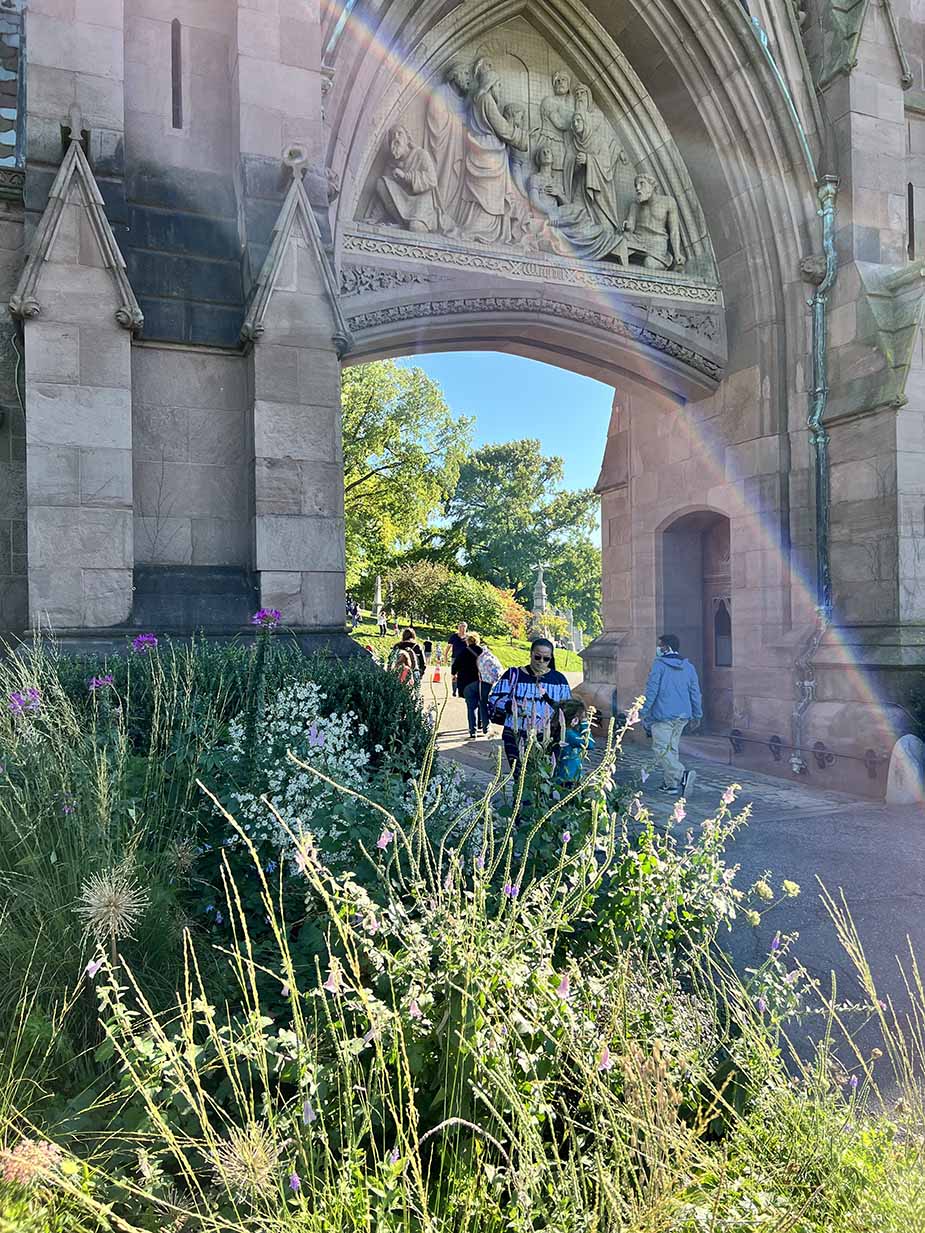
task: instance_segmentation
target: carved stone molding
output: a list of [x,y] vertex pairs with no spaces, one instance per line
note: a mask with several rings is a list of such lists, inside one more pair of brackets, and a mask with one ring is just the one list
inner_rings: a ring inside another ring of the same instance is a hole
[[41,298],[39,291],[43,268],[51,253],[63,212],[76,185],[92,233],[97,243],[104,266],[110,272],[120,301],[114,313],[117,324],[135,334],[142,329],[144,318],[127,276],[126,266],[105,213],[103,200],[86,156],[79,140],[71,140],[50,191],[47,205],[35,233],[27,260],[14,293],[9,302],[11,314],[21,319],[33,318],[41,314]]
[[709,341],[715,340],[719,332],[719,320],[716,314],[704,312],[691,312],[669,306],[656,306],[651,309],[651,315],[665,321],[703,337]]
[[619,266],[573,261],[561,258],[477,249],[434,240],[405,239],[398,233],[382,235],[356,228],[344,230],[342,252],[406,260],[451,267],[463,270],[501,274],[505,276],[581,287],[600,288],[631,294],[641,294],[716,306],[722,302],[718,286],[658,271],[627,270]]
[[717,382],[723,377],[723,366],[680,342],[660,334],[650,327],[571,303],[527,296],[488,296],[435,300],[371,309],[348,318],[349,330],[359,332],[419,318],[495,313],[516,313],[531,316],[553,316],[615,334],[659,351]]
[[340,296],[344,297],[388,291],[396,287],[411,285],[422,285],[432,281],[428,276],[416,271],[407,271],[384,267],[363,266],[345,266],[340,273]]

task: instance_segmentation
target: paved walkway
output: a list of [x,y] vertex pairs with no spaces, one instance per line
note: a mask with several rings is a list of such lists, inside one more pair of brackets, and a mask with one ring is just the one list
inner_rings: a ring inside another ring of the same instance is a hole
[[[741,970],[761,964],[776,931],[800,933],[793,954],[827,989],[834,972],[840,1002],[861,1000],[853,966],[839,943],[820,891],[820,882],[837,899],[843,891],[882,997],[904,1014],[910,1006],[897,956],[909,967],[910,949],[925,971],[925,810],[918,806],[891,806],[833,791],[821,791],[797,781],[732,768],[701,755],[717,748],[715,742],[682,741],[682,759],[696,770],[698,782],[687,804],[685,827],[698,824],[713,813],[725,788],[734,780],[742,784],[737,803],[752,807],[749,822],[728,849],[727,860],[742,866],[736,883],[744,888],[769,871],[776,885],[786,877],[799,883],[804,893],[770,911],[756,930],[741,922],[720,940]],[[437,742],[442,755],[459,763],[474,786],[488,785],[502,743],[495,727],[488,738],[469,742],[464,702],[446,697],[445,687],[425,684],[425,698],[443,708]],[[628,741],[617,759],[616,780],[642,790],[643,799],[657,821],[666,822],[676,799],[655,790],[661,778],[656,771],[643,787],[640,773],[651,753],[648,741]],[[854,1014],[848,1020],[868,1050],[879,1044],[878,1031],[868,1016]],[[792,1031],[805,1052],[824,1026],[817,1017]]]

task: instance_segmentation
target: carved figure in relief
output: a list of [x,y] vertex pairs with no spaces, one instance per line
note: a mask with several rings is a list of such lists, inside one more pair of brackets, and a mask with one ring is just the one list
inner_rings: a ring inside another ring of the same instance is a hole
[[553,92],[541,101],[541,127],[539,144],[549,148],[552,156],[551,169],[556,178],[558,195],[564,195],[564,171],[571,146],[571,129],[575,108],[575,100],[571,93],[571,78],[565,70],[559,68],[552,78]]
[[509,146],[521,151],[529,148],[529,137],[524,127],[504,116],[499,98],[500,78],[489,57],[481,57],[474,66],[468,130],[465,141],[465,159],[458,220],[461,230],[472,238],[485,242],[510,244],[520,237],[526,209],[515,187],[509,164]]
[[615,134],[600,111],[593,104],[593,97],[588,86],[578,85],[575,90],[576,107],[571,126],[572,145],[567,156],[564,171],[564,188],[566,197],[571,201],[582,200],[596,221],[607,222],[618,232],[621,228],[621,212],[618,205],[616,177],[616,166],[628,160]]
[[470,73],[467,65],[457,62],[450,65],[444,74],[444,85],[433,93],[428,103],[425,119],[425,147],[432,158],[436,167],[438,197],[443,210],[454,218],[458,212],[465,148]]
[[657,192],[657,184],[654,178],[645,173],[636,177],[634,182],[636,198],[624,223],[624,239],[629,259],[640,258],[644,269],[682,269],[686,262],[681,243],[678,206],[674,198]]
[[[528,196],[527,181],[532,170],[528,138],[520,145],[509,145],[509,158],[511,173],[516,187],[525,198]],[[512,103],[503,106],[503,115],[509,122],[526,135],[528,122],[526,106],[518,103]]]
[[528,180],[529,200],[534,209],[545,215],[551,225],[544,237],[545,245],[558,255],[587,260],[600,260],[612,254],[622,244],[622,233],[607,221],[594,219],[584,203],[564,201],[557,191],[557,180],[552,165],[552,153],[548,147],[541,145],[536,154],[537,170]]
[[400,223],[415,232],[434,232],[438,230],[441,216],[437,191],[437,171],[432,157],[425,149],[414,145],[406,128],[400,125],[392,130],[390,137],[390,152],[395,164],[388,174],[382,176],[377,183],[377,193],[391,220]]

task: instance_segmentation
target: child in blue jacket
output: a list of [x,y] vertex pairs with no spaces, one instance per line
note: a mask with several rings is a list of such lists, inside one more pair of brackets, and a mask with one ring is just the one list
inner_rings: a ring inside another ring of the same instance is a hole
[[594,748],[595,743],[590,734],[590,722],[585,704],[578,698],[572,698],[563,703],[562,710],[565,722],[564,745],[559,751],[555,774],[556,781],[573,784],[577,783],[582,774],[583,762],[588,750]]

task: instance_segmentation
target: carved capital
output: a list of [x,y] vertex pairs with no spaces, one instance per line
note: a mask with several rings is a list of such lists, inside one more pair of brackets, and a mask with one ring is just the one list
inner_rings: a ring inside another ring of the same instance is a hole
[[115,319],[120,326],[135,334],[140,333],[144,324],[144,316],[137,304],[127,304],[119,307],[115,312]]
[[826,261],[823,254],[814,254],[803,259],[800,264],[801,276],[804,281],[812,285],[820,285],[825,277],[826,269]]
[[15,295],[9,301],[10,312],[15,317],[24,320],[38,316],[42,310],[37,298],[27,295],[23,296]]

